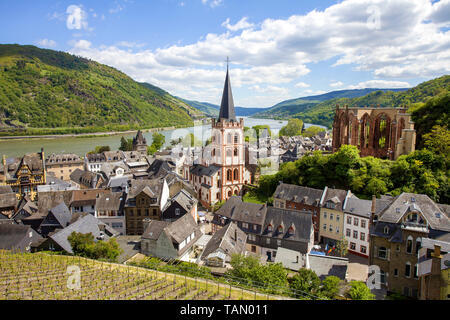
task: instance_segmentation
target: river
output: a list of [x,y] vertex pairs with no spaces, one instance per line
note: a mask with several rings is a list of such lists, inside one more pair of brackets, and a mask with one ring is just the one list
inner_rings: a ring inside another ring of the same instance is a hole
[[[128,139],[135,137],[135,133],[119,134],[115,135],[94,137],[68,137],[48,138],[42,139],[40,138],[26,139],[0,140],[0,155],[4,155],[7,157],[18,157],[22,156],[26,153],[39,152],[43,147],[46,154],[57,153],[73,153],[83,157],[88,152],[92,150],[97,146],[110,146],[111,150],[117,150],[120,145],[120,140],[122,136]],[[166,130],[160,131],[166,138],[166,145],[169,145],[171,139],[177,139],[181,137],[185,137],[188,133],[193,133],[199,139],[204,141],[210,137],[211,124],[172,130]],[[278,133],[282,126],[286,125],[288,121],[282,121],[271,119],[259,119],[246,117],[242,117],[244,120],[244,125],[251,128],[256,125],[269,125],[273,133]],[[151,146],[152,140],[152,133],[148,132],[143,132],[144,136],[147,140],[147,144]],[[305,124],[305,129],[313,124]]]

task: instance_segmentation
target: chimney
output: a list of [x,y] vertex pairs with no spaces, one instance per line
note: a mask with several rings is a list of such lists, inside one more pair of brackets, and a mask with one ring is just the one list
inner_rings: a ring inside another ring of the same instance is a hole
[[370,221],[372,225],[374,222],[374,218],[376,210],[376,195],[372,195],[372,199],[371,212],[371,217]]
[[148,218],[144,218],[146,219],[143,219],[143,228],[144,234],[147,228],[151,222],[152,220]]
[[237,230],[235,227],[234,234],[234,238],[237,243],[238,238],[237,240]]
[[296,258],[296,262],[294,263],[299,263],[299,256],[297,254]]
[[440,259],[442,258],[441,253],[441,246],[436,244],[434,246],[434,252],[432,253],[432,257]]

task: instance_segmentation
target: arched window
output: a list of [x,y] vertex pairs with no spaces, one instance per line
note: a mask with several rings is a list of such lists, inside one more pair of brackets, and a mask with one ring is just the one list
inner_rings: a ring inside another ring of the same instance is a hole
[[230,144],[232,143],[232,137],[231,133],[228,133],[227,138],[227,143]]
[[228,169],[227,172],[227,181],[232,181],[232,173],[231,169]]
[[228,197],[230,198],[232,196],[232,192],[230,189],[228,192]]
[[271,224],[270,224],[267,226],[267,230],[270,232],[274,231],[273,230],[273,228]]
[[215,156],[216,155],[216,151],[214,148],[212,151],[212,156]]
[[237,196],[238,194],[238,189],[235,189],[234,194],[235,195]]
[[418,278],[418,266],[417,262],[414,266],[413,276],[414,278]]
[[234,156],[238,156],[238,148],[234,148]]
[[234,179],[235,180],[239,180],[239,173],[238,169],[234,169],[234,175],[233,173]]
[[420,237],[416,239],[416,248],[415,252],[417,255],[421,247],[421,239]]
[[412,253],[413,241],[412,235],[411,237],[410,235],[407,239],[406,248],[406,252],[408,253]]
[[278,228],[278,233],[283,233],[283,226],[280,225]]

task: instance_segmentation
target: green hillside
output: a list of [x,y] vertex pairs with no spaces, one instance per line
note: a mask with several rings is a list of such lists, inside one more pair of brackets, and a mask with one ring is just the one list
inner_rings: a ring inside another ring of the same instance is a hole
[[326,125],[325,122],[329,115],[323,113],[324,110],[318,106],[327,102],[336,101],[343,98],[346,101],[353,98],[358,98],[369,94],[376,91],[378,92],[395,91],[395,92],[407,90],[408,89],[377,89],[367,88],[365,89],[361,89],[341,90],[329,92],[324,94],[293,99],[283,101],[265,110],[254,115],[255,117],[268,118],[286,119],[294,117],[299,114],[311,113],[316,114],[315,110],[318,108],[317,117],[313,118],[316,122],[312,122],[305,120],[305,122]]
[[38,48],[34,46],[0,45],[0,127],[2,135],[9,134],[72,133],[174,126],[187,126],[192,124],[195,117],[202,116],[201,112],[191,107],[163,90],[149,84],[138,83],[123,73],[111,67],[86,59],[62,52]]
[[[336,104],[343,105],[347,105],[350,107],[359,107],[375,105],[379,105],[382,107],[395,107],[406,106],[411,108],[410,111],[413,111],[423,105],[434,97],[442,95],[450,91],[450,76],[446,75],[420,84],[413,88],[403,91],[384,91],[378,90],[361,97],[351,98],[337,98],[328,100],[317,104],[307,109],[303,110],[291,115],[291,117],[300,118],[305,122],[323,125],[331,128],[334,117],[334,112]],[[415,117],[413,112],[413,118]]]

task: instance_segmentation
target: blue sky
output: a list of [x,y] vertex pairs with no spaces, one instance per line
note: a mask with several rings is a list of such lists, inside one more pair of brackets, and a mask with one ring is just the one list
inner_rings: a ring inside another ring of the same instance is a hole
[[231,78],[236,105],[248,107],[268,107],[283,100],[341,89],[370,87],[383,88],[409,87],[450,72],[450,0],[345,0],[341,1],[259,0],[189,0],[45,1],[0,1],[0,43],[34,44],[40,47],[65,51],[84,56],[119,69],[138,81],[147,81],[183,98],[220,104],[225,71],[225,60],[228,55],[231,59]]

